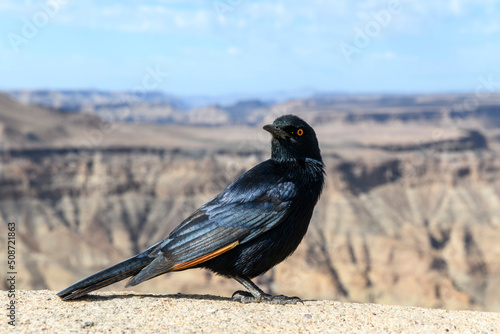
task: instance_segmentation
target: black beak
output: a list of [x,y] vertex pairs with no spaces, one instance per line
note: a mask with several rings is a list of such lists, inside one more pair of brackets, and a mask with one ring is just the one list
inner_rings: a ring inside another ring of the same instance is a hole
[[274,138],[280,138],[285,139],[289,137],[290,137],[288,133],[283,130],[278,126],[272,125],[273,124],[268,124],[263,127],[263,129],[269,132],[273,135]]

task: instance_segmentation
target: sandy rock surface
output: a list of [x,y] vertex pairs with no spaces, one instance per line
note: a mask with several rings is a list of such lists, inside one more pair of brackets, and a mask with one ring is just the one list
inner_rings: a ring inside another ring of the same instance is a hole
[[[7,324],[5,307],[2,307],[2,317],[1,332],[24,333],[213,333],[410,333],[500,333],[500,313],[491,313],[467,311],[449,311],[445,310],[371,304],[356,304],[331,301],[305,301],[304,304],[293,305],[242,304],[233,302],[228,298],[205,295],[168,295],[113,292],[98,292],[77,301],[63,302],[51,291],[46,290],[30,291],[23,290],[16,293],[16,324],[15,328]],[[0,300],[2,305],[7,305],[7,293],[2,291]]]

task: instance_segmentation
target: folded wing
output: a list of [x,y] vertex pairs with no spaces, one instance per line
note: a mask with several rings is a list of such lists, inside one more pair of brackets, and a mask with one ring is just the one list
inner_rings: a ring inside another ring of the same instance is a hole
[[155,245],[148,256],[156,258],[130,281],[128,285],[136,285],[146,280],[170,271],[183,270],[204,262],[251,240],[280,224],[291,212],[291,203],[296,194],[296,188],[292,182],[280,182],[271,177],[261,178],[266,182],[260,182],[258,177],[251,180],[245,180],[247,173],[215,198],[203,206],[181,224],[162,242]]

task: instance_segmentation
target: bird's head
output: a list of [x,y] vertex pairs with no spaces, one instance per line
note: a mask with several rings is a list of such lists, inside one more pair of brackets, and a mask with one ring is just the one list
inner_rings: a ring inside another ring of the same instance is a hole
[[302,160],[308,158],[322,162],[320,151],[316,135],[312,127],[307,124],[304,120],[294,115],[284,115],[277,118],[272,124],[266,125],[263,128],[272,134],[272,158],[276,160]]

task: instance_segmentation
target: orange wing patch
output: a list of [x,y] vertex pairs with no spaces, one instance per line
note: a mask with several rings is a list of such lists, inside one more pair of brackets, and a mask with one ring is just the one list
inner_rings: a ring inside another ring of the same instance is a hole
[[215,251],[208,254],[206,254],[197,258],[181,263],[175,264],[171,269],[171,271],[177,271],[187,269],[200,263],[207,261],[220,255],[230,250],[239,245],[239,241],[236,241]]

